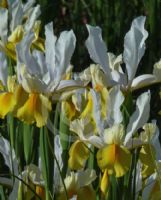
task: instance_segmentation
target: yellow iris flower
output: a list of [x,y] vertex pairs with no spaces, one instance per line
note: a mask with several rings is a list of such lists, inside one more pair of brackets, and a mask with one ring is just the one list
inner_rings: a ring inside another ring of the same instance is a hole
[[22,107],[18,109],[17,113],[17,117],[21,120],[29,124],[31,124],[35,122],[37,127],[41,127],[45,125],[47,122],[48,117],[49,113],[50,110],[51,112],[51,103],[47,97],[42,94],[35,93],[31,93],[30,95],[29,93],[29,97]]
[[3,105],[0,108],[0,118],[2,118],[3,119],[9,112],[13,112],[15,116],[18,108],[22,105],[24,101],[27,97],[27,93],[25,92],[21,86],[16,83],[16,78],[15,76],[11,77],[9,75],[7,82],[7,86],[8,90],[6,91],[3,90],[0,94],[0,105]]

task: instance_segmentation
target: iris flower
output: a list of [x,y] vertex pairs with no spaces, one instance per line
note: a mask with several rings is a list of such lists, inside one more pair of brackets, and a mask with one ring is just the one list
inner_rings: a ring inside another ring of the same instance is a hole
[[22,107],[18,110],[17,115],[18,118],[30,124],[35,122],[38,127],[44,126],[47,122],[48,116],[51,109],[51,97],[57,92],[61,92],[65,88],[73,86],[74,81],[70,80],[63,80],[70,62],[71,57],[73,53],[75,46],[75,37],[73,31],[65,31],[61,33],[59,39],[57,39],[53,32],[53,24],[51,23],[45,26],[45,32],[46,36],[45,45],[45,55],[43,52],[36,50],[31,51],[31,45],[34,39],[34,33],[30,32],[25,35],[21,42],[17,45],[16,49],[17,57],[17,74],[19,82],[23,87],[25,91],[29,94],[29,97]]
[[[92,170],[88,169],[84,171],[80,171],[76,173],[72,172],[64,180],[67,192],[68,198],[70,198],[70,199],[76,196],[76,199],[78,200],[87,199],[92,200],[96,200],[96,195],[94,190],[91,184],[96,178],[96,174],[94,170]],[[66,196],[63,185],[62,187],[61,185],[60,191],[58,193],[58,200],[63,200],[67,197]]]
[[35,38],[34,43],[36,39],[37,41],[37,47],[43,49],[42,42],[38,35],[39,34],[40,22],[36,21],[36,20],[40,15],[40,5],[34,6],[35,1],[31,0],[24,4],[23,5],[21,1],[17,1],[11,2],[13,1],[8,1],[8,7],[6,8],[0,8],[0,50],[6,53],[6,55],[15,60],[16,60],[16,52],[15,50],[16,44],[20,42],[26,33],[32,30],[35,32]]
[[125,63],[126,70],[124,73],[121,67],[122,66],[116,67],[111,67],[111,60],[110,55],[108,56],[107,52],[107,48],[104,41],[103,40],[101,34],[101,29],[98,27],[93,27],[89,25],[87,25],[88,33],[89,31],[89,36],[86,41],[86,46],[90,55],[91,59],[96,63],[99,64],[105,75],[107,80],[108,86],[112,86],[118,84],[120,85],[122,89],[126,90],[129,89],[134,90],[141,87],[146,86],[156,81],[156,76],[151,74],[149,74],[141,75],[135,78],[135,76],[138,66],[139,63],[144,54],[145,50],[145,41],[148,36],[148,32],[144,29],[145,17],[141,16],[133,20],[132,24],[130,29],[125,36],[124,41],[124,50],[122,58],[122,63]]

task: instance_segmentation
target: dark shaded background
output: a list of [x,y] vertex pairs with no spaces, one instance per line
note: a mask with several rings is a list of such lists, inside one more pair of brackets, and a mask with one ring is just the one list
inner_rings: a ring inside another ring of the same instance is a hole
[[72,62],[75,67],[75,71],[79,71],[87,66],[90,62],[89,57],[84,45],[84,42],[87,37],[87,31],[85,25],[87,23],[100,26],[102,29],[103,37],[107,44],[109,51],[114,53],[119,54],[123,52],[123,41],[125,34],[129,29],[131,23],[134,18],[140,15],[144,15],[147,16],[146,24],[146,28],[149,32],[149,36],[147,42],[147,49],[143,60],[140,66],[139,73],[147,73],[152,71],[152,67],[154,62],[158,61],[161,56],[161,0],[129,0],[131,1],[123,0],[57,0],[39,0],[38,3],[40,3],[42,12],[41,19],[43,25],[51,21],[55,22],[54,23],[54,29],[56,34],[58,34],[63,30],[69,29],[73,29],[76,35],[77,39],[77,45],[75,53],[73,57]]

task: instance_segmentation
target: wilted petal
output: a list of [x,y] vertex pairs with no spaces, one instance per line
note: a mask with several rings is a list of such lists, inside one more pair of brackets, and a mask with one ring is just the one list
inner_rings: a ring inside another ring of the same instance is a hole
[[98,64],[100,64],[102,68],[102,69],[105,73],[108,78],[107,82],[108,81],[110,81],[111,75],[110,68],[108,63],[108,59],[107,50],[105,43],[102,38],[102,32],[100,28],[98,27],[93,27],[89,25],[87,25],[88,33],[89,31],[89,36],[86,41],[86,46],[90,55],[91,59]]
[[131,115],[129,123],[127,127],[127,132],[124,143],[125,144],[132,138],[133,134],[135,134],[137,130],[143,126],[147,121],[149,119],[150,109],[150,91],[144,93],[139,96],[136,102],[136,111]]
[[144,29],[145,20],[146,18],[142,16],[139,17],[133,20],[131,27],[129,31],[125,36],[124,42],[124,46],[123,59],[126,65],[127,72],[128,76],[129,83],[130,85],[136,73],[137,68],[139,63],[141,59],[144,54],[145,50],[145,41],[148,36],[148,32]]

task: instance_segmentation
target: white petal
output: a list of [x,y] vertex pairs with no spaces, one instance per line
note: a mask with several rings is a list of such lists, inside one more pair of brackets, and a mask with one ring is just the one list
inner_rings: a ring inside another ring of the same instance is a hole
[[36,0],[28,0],[23,6],[23,12],[25,13],[30,9],[33,7],[36,2]]
[[[58,88],[55,88],[57,92],[62,92],[67,90],[71,90],[79,88],[84,87],[82,82],[81,81],[69,80],[61,80],[58,86],[56,87]],[[53,91],[53,89],[50,90]]]
[[31,14],[28,18],[27,22],[25,24],[25,30],[26,32],[30,31],[33,27],[36,20],[40,15],[41,13],[40,9],[40,5],[37,5],[37,6],[33,8]]
[[50,23],[45,26],[45,34],[46,38],[45,42],[46,56],[46,63],[51,79],[53,80],[55,76],[54,73],[56,59],[55,58],[56,53],[55,50],[56,37],[54,34],[53,29],[53,23]]
[[56,61],[55,74],[55,78],[59,81],[65,73],[67,69],[69,66],[71,58],[74,52],[76,41],[76,39],[73,31],[72,30],[70,31],[63,31],[58,39],[56,43]]
[[30,51],[30,47],[32,42],[33,42],[34,38],[34,34],[30,32],[23,38],[23,39],[16,47],[17,58],[18,62],[17,67],[17,71],[19,79],[19,82],[22,79],[21,74],[21,67],[23,63],[29,73],[35,75],[39,75],[40,71],[40,68],[36,60],[32,55]]
[[87,169],[84,171],[79,171],[78,174],[79,187],[87,186],[91,184],[96,178],[97,176],[95,170],[91,169]]
[[8,27],[8,10],[6,9],[0,8],[0,37],[3,42],[6,42],[7,41]]
[[133,90],[144,87],[148,86],[154,83],[155,83],[156,79],[155,75],[149,74],[143,74],[145,75],[141,75],[137,77],[133,80],[131,85],[132,89]]
[[123,59],[126,65],[127,72],[128,76],[129,84],[130,84],[134,77],[139,63],[141,59],[144,54],[145,50],[145,41],[148,36],[148,32],[144,29],[145,19],[145,17],[141,16],[133,20],[131,27],[129,31],[125,36],[124,42],[124,46]]
[[22,2],[21,1],[17,1],[13,3],[12,3],[11,7],[11,11],[12,19],[10,25],[10,27],[11,31],[15,31],[14,30],[17,26],[22,24],[23,16]]
[[108,113],[108,121],[109,125],[118,124],[122,122],[123,118],[122,119],[122,114],[120,108],[121,110],[121,106],[124,100],[124,97],[121,91],[119,86],[116,86],[112,88],[109,92],[109,101],[108,110],[109,108]]
[[5,87],[7,84],[8,69],[8,67],[6,57],[4,53],[2,52],[0,52],[0,79]]
[[92,89],[90,91],[92,95],[93,103],[93,113],[96,124],[96,126],[98,130],[99,134],[103,133],[104,127],[104,122],[101,116],[101,99],[100,94],[96,92]]
[[144,93],[139,96],[136,102],[136,109],[135,111],[130,118],[129,123],[127,127],[127,131],[124,143],[126,145],[131,138],[132,138],[133,134],[135,134],[138,129],[140,128],[148,121],[150,112],[150,91]]
[[89,25],[87,25],[87,28],[89,33],[89,37],[87,39],[85,43],[91,58],[96,63],[101,65],[102,69],[105,73],[108,78],[108,81],[110,81],[111,77],[110,66],[109,68],[108,60],[107,49],[105,43],[102,38],[102,32],[100,28],[98,27],[93,27]]

